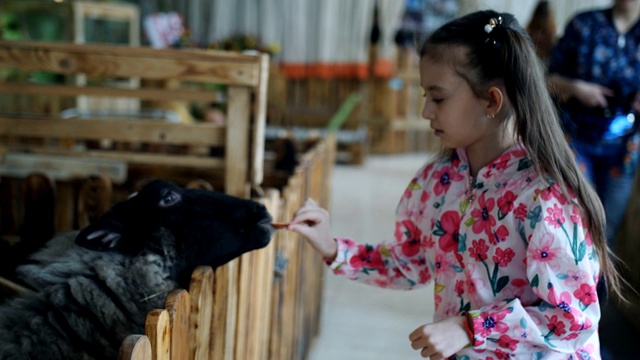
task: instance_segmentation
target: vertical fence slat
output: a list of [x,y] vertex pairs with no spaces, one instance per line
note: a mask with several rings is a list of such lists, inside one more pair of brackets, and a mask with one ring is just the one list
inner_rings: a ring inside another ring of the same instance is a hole
[[167,310],[163,309],[155,309],[150,311],[147,315],[145,326],[145,333],[149,339],[152,351],[153,360],[171,360],[171,334],[169,314]]
[[209,358],[210,339],[212,330],[211,326],[214,307],[213,290],[213,278],[214,276],[212,268],[208,266],[200,266],[193,271],[189,292],[191,300],[190,345],[190,349],[191,359],[200,360],[205,360]]

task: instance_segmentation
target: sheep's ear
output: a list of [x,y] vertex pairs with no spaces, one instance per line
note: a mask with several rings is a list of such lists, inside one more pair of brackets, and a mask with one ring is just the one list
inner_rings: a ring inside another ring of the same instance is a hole
[[76,238],[75,242],[78,245],[92,250],[101,251],[111,250],[117,248],[120,244],[122,237],[121,233],[107,228],[102,228],[94,229],[90,226],[81,231]]

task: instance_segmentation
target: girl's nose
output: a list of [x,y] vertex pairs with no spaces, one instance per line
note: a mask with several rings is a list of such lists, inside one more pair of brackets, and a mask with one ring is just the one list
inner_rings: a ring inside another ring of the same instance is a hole
[[432,120],[434,119],[433,108],[429,106],[429,102],[423,100],[424,102],[421,115],[423,119],[428,120]]

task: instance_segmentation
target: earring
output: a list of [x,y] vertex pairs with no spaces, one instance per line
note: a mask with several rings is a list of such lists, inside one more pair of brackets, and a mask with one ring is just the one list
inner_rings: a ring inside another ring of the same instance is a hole
[[495,114],[488,114],[487,117],[493,120],[495,118]]

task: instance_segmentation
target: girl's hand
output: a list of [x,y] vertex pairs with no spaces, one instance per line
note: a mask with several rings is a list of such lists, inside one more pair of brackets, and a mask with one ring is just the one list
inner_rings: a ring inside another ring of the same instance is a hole
[[412,332],[409,336],[413,350],[420,350],[421,356],[425,358],[436,359],[446,359],[473,342],[465,328],[467,320],[467,316],[452,316],[437,322],[421,326]]
[[573,96],[586,106],[606,108],[608,105],[607,97],[611,97],[616,94],[610,89],[600,85],[580,80],[575,80],[573,83]]
[[337,255],[337,243],[333,238],[331,233],[329,215],[328,211],[322,208],[312,199],[308,199],[296,212],[288,227],[289,230],[296,232],[307,238],[310,243],[326,260],[331,261],[335,259]]

